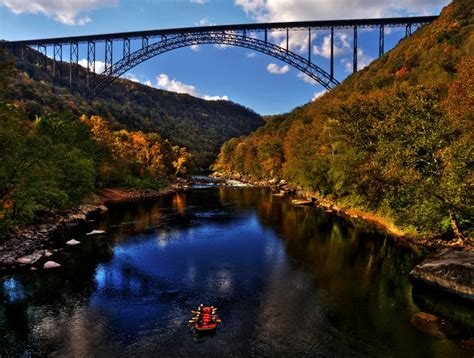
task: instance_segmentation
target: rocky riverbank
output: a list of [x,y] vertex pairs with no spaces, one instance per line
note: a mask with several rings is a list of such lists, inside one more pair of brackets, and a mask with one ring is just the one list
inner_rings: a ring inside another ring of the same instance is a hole
[[363,211],[347,206],[340,205],[332,200],[326,198],[318,197],[316,194],[298,187],[278,178],[257,180],[242,175],[237,173],[224,173],[216,172],[210,175],[215,178],[224,179],[236,180],[259,187],[267,187],[273,190],[277,196],[292,195],[303,200],[294,200],[295,205],[311,205],[322,208],[329,213],[334,213],[349,218],[363,221],[371,224],[375,227],[399,240],[412,244],[433,250],[447,248],[468,251],[473,251],[472,240],[468,240],[468,243],[460,239],[456,238],[452,240],[444,240],[440,238],[423,236],[405,232],[396,226],[389,220],[373,213]]
[[0,237],[0,270],[8,267],[14,268],[32,264],[48,253],[45,248],[50,241],[55,231],[68,225],[84,222],[93,214],[101,212],[107,211],[107,207],[99,201],[95,204],[85,204],[66,212],[49,215],[42,223],[38,224],[15,227],[8,233]]
[[414,268],[410,274],[414,281],[423,283],[450,293],[456,296],[474,300],[474,251],[471,244],[458,239],[447,241],[436,238],[429,238],[408,235],[383,218],[374,214],[365,212],[348,207],[340,206],[330,200],[323,198],[319,198],[313,193],[301,189],[283,180],[276,179],[262,180],[254,180],[239,174],[213,173],[212,177],[236,180],[260,187],[269,187],[274,191],[274,195],[283,196],[291,194],[301,199],[292,200],[294,205],[314,206],[322,208],[327,212],[336,214],[353,219],[361,220],[372,224],[379,229],[391,235],[396,239],[429,249],[431,253],[425,260]]
[[107,211],[107,205],[111,203],[125,201],[135,201],[155,198],[160,196],[187,189],[193,184],[200,183],[196,180],[186,179],[178,179],[161,190],[111,189],[103,189],[98,191],[98,197],[93,203],[83,204],[76,208],[65,212],[50,214],[39,224],[19,226],[12,229],[6,234],[0,237],[0,270],[10,268],[16,268],[31,265],[43,257],[48,257],[50,253],[47,248],[54,234],[58,229],[63,228],[69,225],[79,224],[88,220],[91,216],[101,212]]
[[443,249],[428,257],[421,263],[414,268],[410,273],[411,278],[424,284],[439,288],[444,291],[469,300],[474,301],[474,252],[458,251],[447,249]]

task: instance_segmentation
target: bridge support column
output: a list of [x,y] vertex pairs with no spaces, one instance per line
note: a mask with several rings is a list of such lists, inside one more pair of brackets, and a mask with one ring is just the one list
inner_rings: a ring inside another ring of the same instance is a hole
[[286,52],[290,51],[289,50],[289,31],[287,27],[286,32]]
[[130,56],[130,39],[126,38],[124,38],[123,41],[123,58],[129,58]]
[[408,37],[412,35],[412,31],[411,24],[407,24],[405,30],[406,30],[405,33],[405,37]]
[[96,62],[95,55],[96,49],[95,42],[91,41],[88,41],[87,70],[87,80],[86,78],[87,87],[92,88],[93,88],[95,80],[95,60]]
[[385,31],[384,29],[384,25],[380,25],[379,32],[379,57],[380,57],[384,55],[384,35]]
[[112,71],[113,61],[113,41],[109,39],[106,39],[105,42],[105,67],[104,72],[110,71],[111,72]]
[[309,28],[308,31],[308,62],[311,63],[311,52],[312,48],[311,47],[311,28]]
[[330,76],[332,80],[334,77],[334,26],[331,26],[331,45],[330,64]]
[[70,63],[69,72],[69,83],[71,87],[74,80],[78,81],[77,80],[78,74],[78,43],[70,43],[70,48],[69,65]]
[[356,72],[357,70],[358,49],[357,46],[357,27],[355,24],[354,28],[353,47],[353,72]]
[[148,48],[149,44],[149,42],[148,37],[144,36],[142,38],[142,49],[144,49]]
[[264,32],[264,39],[266,45],[267,43],[267,29],[265,29]]
[[54,44],[53,47],[54,51],[53,58],[53,77],[56,77],[57,68],[59,71],[59,81],[61,81],[62,77],[62,44]]
[[[47,72],[47,49],[46,45],[38,45],[37,51],[38,51],[37,59],[37,63],[39,64],[43,63],[43,67],[45,72]],[[39,57],[43,56],[42,57],[42,58]]]

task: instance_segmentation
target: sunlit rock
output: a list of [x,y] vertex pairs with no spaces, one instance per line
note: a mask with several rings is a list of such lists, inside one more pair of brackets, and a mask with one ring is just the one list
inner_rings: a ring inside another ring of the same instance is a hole
[[440,318],[434,315],[427,313],[423,312],[419,312],[411,317],[410,322],[414,327],[423,332],[432,336],[441,338],[445,336],[442,330],[442,324]]
[[89,236],[94,235],[102,235],[106,233],[104,230],[92,230],[92,231],[86,234],[87,235]]
[[19,258],[15,260],[16,263],[21,264],[25,264],[29,265],[33,264],[37,261],[42,257],[42,254],[37,252],[35,252],[33,253]]
[[58,263],[53,261],[48,261],[43,265],[43,269],[52,269],[61,267],[62,266]]
[[458,251],[447,249],[439,252],[433,256],[426,259],[418,265],[410,272],[410,276],[414,279],[449,292],[474,301],[474,252]]
[[312,206],[313,204],[314,203],[310,200],[302,199],[293,199],[292,202],[293,205],[300,206]]
[[72,239],[66,242],[66,244],[70,246],[72,246],[80,244],[80,241],[74,240],[76,239]]

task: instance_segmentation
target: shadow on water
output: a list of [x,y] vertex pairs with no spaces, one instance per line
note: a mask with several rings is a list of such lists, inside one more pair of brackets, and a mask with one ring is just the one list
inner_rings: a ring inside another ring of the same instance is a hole
[[[473,335],[472,308],[413,293],[407,272],[422,258],[422,254],[376,232],[314,208],[294,207],[288,199],[274,196],[266,189],[222,188],[198,189],[162,197],[154,201],[113,205],[107,214],[96,222],[70,229],[58,234],[55,246],[60,247],[72,237],[82,242],[79,246],[65,249],[52,258],[63,266],[57,271],[6,274],[0,278],[0,356],[22,355],[83,356],[190,356],[416,356],[443,357],[470,356],[472,348],[459,342]],[[192,309],[200,302],[217,305],[223,323],[214,335],[199,337],[187,324]],[[421,309],[450,319],[455,327],[449,334],[432,336],[415,328],[409,321]],[[84,234],[94,228],[107,230],[107,236],[89,237]]]

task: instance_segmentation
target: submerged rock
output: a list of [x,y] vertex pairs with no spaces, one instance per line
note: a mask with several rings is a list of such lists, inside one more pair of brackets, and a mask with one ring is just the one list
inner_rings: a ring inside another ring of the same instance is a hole
[[70,246],[72,246],[80,244],[80,241],[74,240],[76,239],[72,239],[66,242],[66,244]]
[[432,336],[441,338],[445,336],[442,330],[442,326],[440,318],[431,314],[423,312],[419,312],[411,317],[410,322],[413,326],[419,330]]
[[89,236],[94,235],[102,235],[106,233],[104,230],[92,230],[92,231],[86,234],[87,235]]
[[49,269],[58,268],[62,266],[58,263],[53,261],[48,261],[43,265],[43,269]]
[[410,272],[410,276],[416,280],[435,287],[438,287],[445,291],[470,300],[474,301],[474,252],[458,251],[446,249],[426,259],[418,265]]

